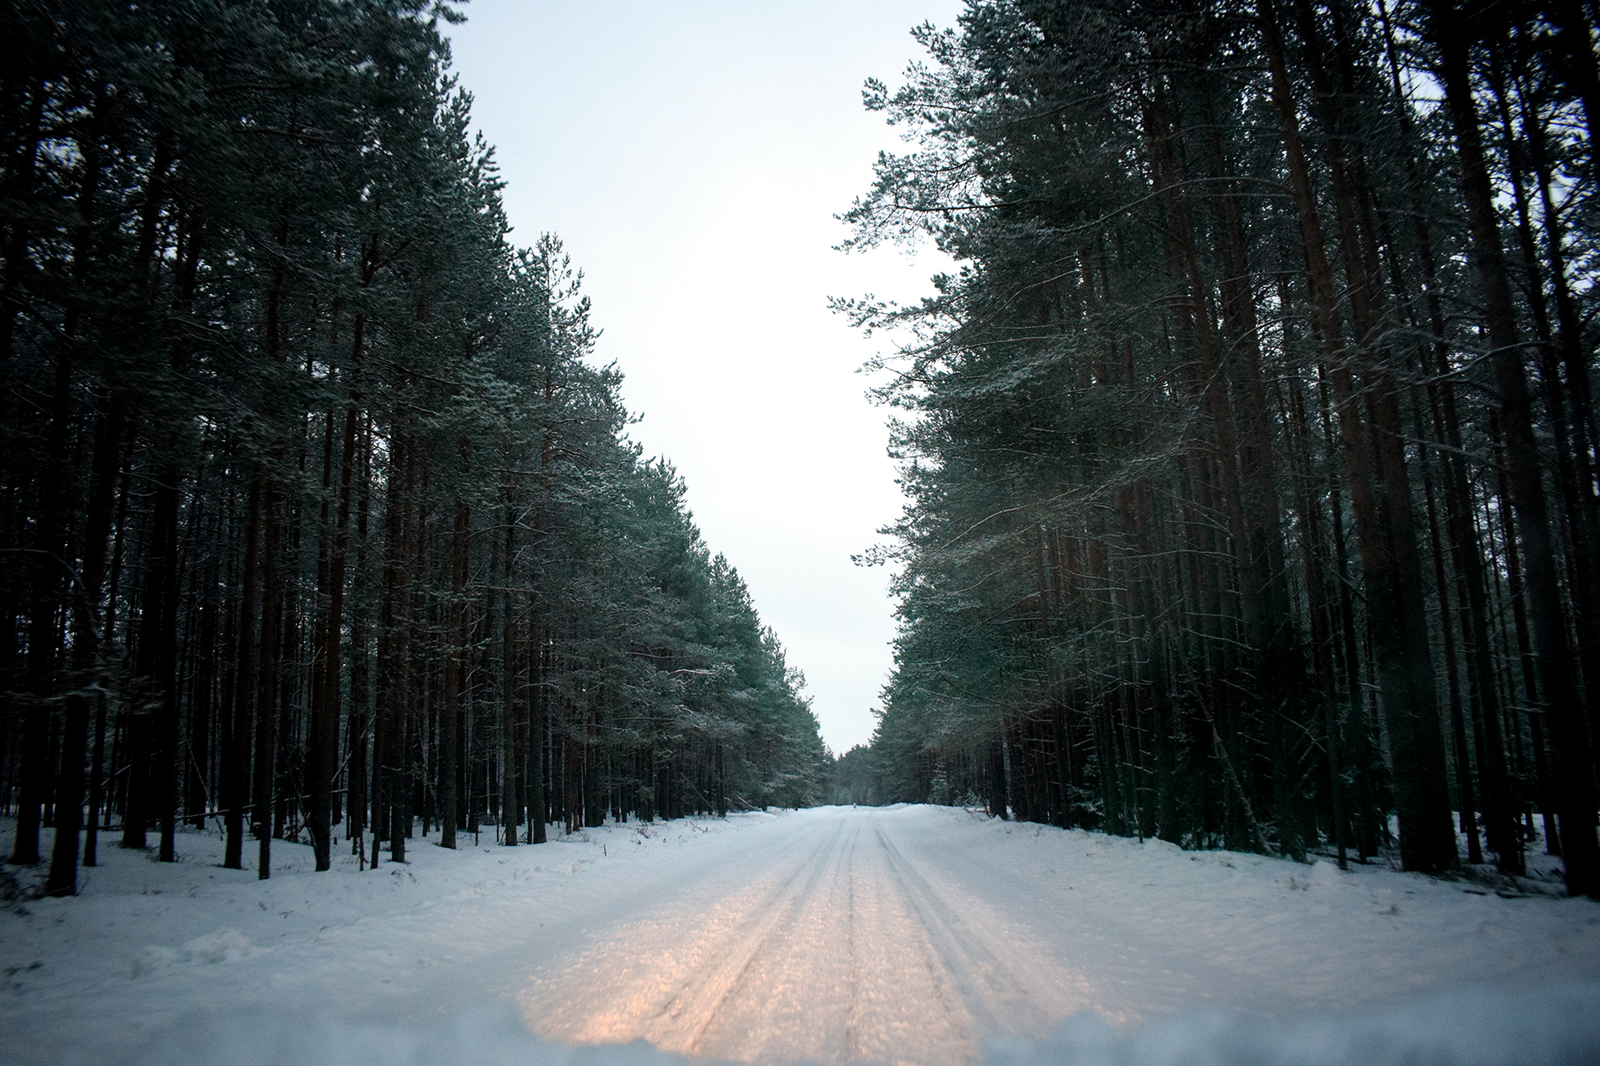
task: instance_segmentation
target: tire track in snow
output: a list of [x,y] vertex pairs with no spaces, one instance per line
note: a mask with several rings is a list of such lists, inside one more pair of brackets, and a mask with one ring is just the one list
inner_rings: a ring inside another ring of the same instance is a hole
[[783,926],[792,924],[795,912],[816,892],[819,883],[837,861],[844,830],[843,825],[821,845],[817,847],[742,929],[730,937],[721,958],[682,987],[659,1013],[664,1025],[653,1028],[652,1041],[656,1046],[689,1054],[702,1054],[706,1034],[729,998],[741,988],[753,964]]
[[968,1018],[919,919],[890,870],[881,843],[866,824],[870,816],[844,816],[848,839],[821,867],[819,877],[799,907],[790,912],[746,968],[739,986],[729,992],[693,1052],[720,1058],[755,1062],[797,1058],[826,1063],[866,1061],[953,1064],[969,1062],[975,1050]]
[[915,910],[977,1032],[986,1037],[1002,1035],[1041,1036],[1061,1020],[1083,1008],[1100,1009],[1088,980],[1068,973],[1059,962],[1034,947],[1021,932],[971,896],[921,873],[889,838],[880,823],[873,826],[894,878]]
[[831,823],[786,842],[777,855],[757,854],[748,857],[759,865],[752,871],[720,871],[667,899],[642,921],[629,922],[581,952],[549,976],[539,976],[521,998],[523,1015],[535,1033],[580,1044],[644,1039],[662,1049],[691,1054],[728,995],[762,947],[821,877],[828,855],[836,849],[845,826]]
[[1004,1034],[1037,1035],[1087,1001],[1086,987],[1026,943],[1002,920],[929,867],[930,859],[902,854],[877,811],[841,811],[770,847],[755,848],[664,895],[649,915],[614,926],[556,968],[543,972],[521,999],[526,1022],[540,1035],[580,1043],[646,1041],[666,1051],[736,1061],[888,1062],[956,1066],[976,1059],[982,1038]]

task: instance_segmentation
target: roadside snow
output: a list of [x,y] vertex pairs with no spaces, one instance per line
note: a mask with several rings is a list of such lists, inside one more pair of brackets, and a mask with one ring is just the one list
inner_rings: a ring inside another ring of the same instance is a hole
[[[306,1064],[479,1062],[588,1063],[681,1061],[641,1045],[582,1050],[540,1041],[522,1028],[515,1004],[651,916],[712,895],[720,877],[742,886],[803,834],[821,835],[836,823],[876,831],[929,908],[1011,947],[1004,961],[1022,980],[1061,984],[1083,1010],[1050,1036],[1030,1025],[982,1033],[996,1066],[1056,1062],[1157,1066],[1213,1063],[1572,1063],[1600,1061],[1600,907],[1589,901],[1480,895],[1481,887],[1365,867],[1345,874],[1326,861],[1310,865],[994,821],[957,809],[902,806],[881,811],[830,809],[594,829],[538,847],[499,848],[488,835],[454,853],[414,839],[407,863],[362,872],[342,845],[333,872],[313,873],[309,848],[274,842],[274,878],[220,868],[221,839],[185,833],[176,866],[107,845],[76,899],[12,901],[0,916],[0,1063]],[[0,821],[0,844],[9,850],[10,820]],[[4,868],[24,879],[44,872]]]
[[[105,1062],[106,1052],[130,1049],[196,1011],[217,1012],[260,1004],[278,1020],[323,1014],[381,1024],[430,1022],[492,1001],[509,1002],[532,966],[581,944],[587,927],[608,919],[608,908],[636,906],[628,897],[707,859],[705,844],[777,822],[775,815],[743,814],[724,821],[702,820],[597,828],[534,847],[498,847],[490,826],[477,844],[465,833],[456,853],[437,847],[437,837],[408,841],[408,862],[364,871],[342,842],[330,872],[316,874],[310,847],[273,841],[273,878],[257,880],[252,843],[243,871],[220,868],[224,842],[214,833],[183,833],[177,865],[157,863],[153,852],[129,852],[103,840],[100,866],[82,871],[78,898],[13,900],[0,915],[0,1063]],[[0,839],[8,854],[13,823],[0,820]],[[4,868],[21,877],[43,878],[43,869]],[[496,978],[517,983],[497,990]]]
[[1407,1006],[1374,1014],[1319,1015],[1292,1021],[1260,1021],[1237,1013],[1193,1012],[1151,1023],[1121,1035],[1093,1013],[1076,1016],[1044,1040],[1031,1044],[996,1042],[987,1058],[990,1066],[1364,1066],[1593,1066],[1600,1058],[1600,984],[1555,986],[1535,993],[1480,989],[1426,997]]
[[[942,885],[1018,926],[1013,935],[1051,958],[1072,960],[1092,985],[1096,1011],[1115,1024],[1146,1021],[1205,1006],[1285,1021],[1323,1012],[1380,1012],[1419,995],[1482,986],[1516,989],[1566,981],[1600,982],[1600,903],[1533,894],[1506,900],[1482,884],[1405,874],[1377,864],[1341,871],[1327,858],[1305,865],[1248,853],[1188,852],[1156,839],[1143,842],[1021,823],[1003,823],[958,810],[942,814],[937,833],[917,833],[902,847]],[[922,819],[913,807],[900,817]]]

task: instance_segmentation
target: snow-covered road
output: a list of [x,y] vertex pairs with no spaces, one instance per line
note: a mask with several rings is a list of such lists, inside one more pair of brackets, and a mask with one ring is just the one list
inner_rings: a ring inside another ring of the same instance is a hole
[[1123,1028],[1209,1006],[1287,1022],[1313,1014],[1377,1012],[1417,997],[1480,985],[1525,990],[1600,978],[1600,906],[1588,901],[1498,897],[1470,884],[1220,852],[1187,853],[1169,845],[995,821],[956,808],[902,807],[739,815],[724,821],[611,826],[539,847],[500,848],[489,840],[454,854],[414,840],[409,864],[359,872],[351,859],[314,875],[304,848],[278,847],[273,880],[215,867],[219,841],[185,836],[176,868],[110,847],[77,900],[36,900],[0,917],[0,1062],[105,1062],[176,1026],[187,1013],[261,1006],[285,1025],[320,1011],[364,1025],[429,1026],[483,1004],[511,1004],[534,1034],[568,1043],[644,1040],[668,1051],[735,1060],[970,1062],[992,1037],[1038,1037],[1074,1012],[1089,1011]]
[[960,1064],[975,1057],[978,1037],[1003,1031],[1038,1035],[1089,1001],[1087,982],[1033,948],[1023,928],[1007,921],[973,893],[939,878],[928,848],[939,822],[865,809],[834,809],[786,818],[781,831],[754,835],[746,848],[721,856],[673,886],[646,912],[616,923],[574,956],[540,972],[520,998],[524,1019],[537,1033],[569,1042],[622,1042],[643,1038],[657,1047],[691,1055],[756,1062],[798,1058],[820,1062],[889,1061]]

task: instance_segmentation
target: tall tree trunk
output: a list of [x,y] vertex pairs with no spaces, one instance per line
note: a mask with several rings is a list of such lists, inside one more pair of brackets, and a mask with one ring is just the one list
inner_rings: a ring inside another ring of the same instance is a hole
[[1219,281],[1221,319],[1229,357],[1224,368],[1225,379],[1232,381],[1229,409],[1239,420],[1237,465],[1245,532],[1244,594],[1256,601],[1245,614],[1255,619],[1255,637],[1261,657],[1262,700],[1268,719],[1267,731],[1273,767],[1274,816],[1284,848],[1297,860],[1305,855],[1304,818],[1298,799],[1299,761],[1291,750],[1288,734],[1316,728],[1306,697],[1305,657],[1291,604],[1281,522],[1283,510],[1274,479],[1275,455],[1268,401],[1261,366],[1259,323],[1239,191],[1222,139],[1222,123],[1216,113],[1208,84],[1201,87],[1215,189],[1210,198],[1218,219],[1221,274]]
[[[407,574],[413,561],[410,546],[413,462],[409,440],[398,432],[391,435],[387,493],[386,541],[379,642],[378,707],[382,732],[382,748],[377,760],[383,767],[374,791],[379,804],[374,813],[374,826],[389,843],[392,861],[404,862],[406,828],[401,808],[410,806],[404,793],[410,784],[405,769],[410,688],[411,590]],[[375,848],[373,866],[378,866]]]
[[[146,795],[138,804],[159,819],[161,831],[160,860],[175,861],[175,840],[168,823],[175,822],[178,782],[178,701],[176,689],[178,588],[180,580],[178,529],[182,473],[176,462],[168,461],[158,473],[153,498],[152,530],[145,560],[145,580],[134,671],[145,687],[148,768],[144,782]],[[137,809],[131,798],[130,809]]]
[[31,545],[31,589],[25,665],[27,698],[22,714],[18,811],[11,863],[28,866],[39,863],[41,814],[54,789],[49,739],[51,715],[49,699],[54,686],[62,652],[62,633],[59,610],[67,567],[65,547],[68,430],[72,376],[71,365],[64,350],[56,358],[46,442],[47,467],[38,485],[39,516]]
[[441,846],[454,849],[456,845],[457,811],[457,742],[458,724],[467,707],[467,692],[465,664],[468,640],[466,618],[466,603],[469,555],[470,510],[465,501],[458,498],[455,503],[451,543],[451,597],[448,608],[448,641],[444,700],[440,709],[439,762],[439,787]]
[[[378,749],[372,737],[373,717],[369,717],[370,675],[366,610],[357,609],[351,620],[350,700],[347,733],[349,739],[347,809],[347,829],[354,850],[364,867],[366,857],[364,834],[369,825],[368,806],[372,796],[370,766],[371,754]],[[357,557],[355,570],[357,575],[367,574],[367,551],[372,487],[372,459],[371,418],[370,414],[363,417],[358,443],[360,492],[356,521]]]
[[1470,79],[1468,46],[1458,12],[1434,0],[1428,4],[1427,32],[1438,49],[1446,107],[1455,130],[1462,192],[1468,215],[1473,267],[1484,311],[1511,484],[1512,503],[1517,516],[1532,610],[1531,620],[1556,760],[1555,771],[1568,891],[1600,899],[1600,844],[1595,835],[1595,787],[1587,727],[1580,710],[1573,659],[1568,640],[1542,477],[1543,467],[1533,429],[1531,404],[1499,228]]
[[265,472],[259,464],[251,474],[241,549],[243,560],[235,633],[236,637],[233,693],[224,718],[222,782],[225,836],[224,868],[242,869],[245,809],[250,800],[250,753],[259,648],[259,632],[256,619],[262,551],[260,546],[263,500],[267,493]]
[[[46,893],[57,896],[76,894],[78,835],[83,820],[84,760],[91,704],[98,709],[103,721],[105,693],[101,647],[105,634],[101,598],[106,570],[118,475],[121,468],[127,425],[126,411],[119,395],[102,396],[91,462],[89,494],[79,572],[72,655],[73,691],[67,701],[56,802],[56,832]],[[91,805],[91,819],[95,817],[95,805]]]
[[[1472,490],[1468,478],[1455,394],[1455,384],[1431,230],[1425,213],[1410,195],[1401,206],[1412,217],[1432,342],[1421,347],[1434,437],[1444,445],[1439,454],[1443,486],[1446,537],[1457,584],[1460,628],[1464,650],[1483,809],[1489,847],[1496,852],[1498,865],[1507,873],[1520,874],[1523,869],[1522,850],[1514,831],[1511,788],[1501,728],[1502,708],[1493,662],[1483,558],[1473,518]],[[1387,8],[1379,1],[1392,90],[1403,105],[1397,109],[1408,189],[1423,185],[1416,163],[1416,137]],[[1469,838],[1469,852],[1476,848],[1476,840]]]
[[514,615],[515,603],[512,590],[515,559],[515,516],[510,503],[510,487],[501,493],[506,505],[502,510],[503,538],[499,552],[498,582],[503,590],[499,593],[500,653],[502,676],[503,761],[502,813],[503,841],[508,846],[518,844],[518,827],[521,819],[523,790],[520,727],[524,719],[519,710],[520,675],[522,664],[520,660]]
[[281,587],[278,571],[279,563],[280,509],[278,485],[269,472],[262,476],[260,495],[262,539],[260,572],[262,601],[255,728],[255,746],[252,805],[252,830],[258,842],[258,880],[271,877],[271,846],[276,787],[277,733],[280,675],[280,652],[282,644]]
[[[346,575],[349,546],[349,528],[357,436],[359,392],[353,378],[358,371],[365,320],[361,315],[356,319],[349,402],[345,410],[341,437],[337,497],[331,531],[332,544],[325,569],[328,611],[320,626],[320,671],[314,688],[306,773],[310,778],[310,818],[316,869],[321,872],[331,868],[331,823],[334,812],[333,790],[337,773],[337,755],[342,683],[342,652]],[[329,442],[331,446],[333,415],[329,414]]]
[[547,821],[545,775],[545,754],[548,719],[548,690],[545,681],[549,655],[545,630],[535,622],[529,621],[532,628],[532,647],[530,651],[530,734],[529,819],[531,830],[530,844],[547,843]]
[[1600,497],[1596,496],[1595,449],[1600,440],[1595,421],[1590,378],[1590,361],[1583,346],[1583,325],[1570,280],[1561,215],[1555,204],[1545,128],[1536,118],[1536,105],[1529,102],[1529,90],[1519,86],[1523,115],[1522,128],[1538,183],[1541,213],[1556,316],[1555,346],[1544,348],[1541,370],[1552,418],[1559,412],[1563,383],[1569,416],[1565,425],[1553,427],[1556,437],[1569,437],[1574,470],[1564,474],[1562,485],[1563,515],[1571,540],[1571,561],[1578,573],[1573,582],[1579,644],[1576,657],[1585,683],[1591,743],[1600,743]]
[[[1404,472],[1391,385],[1367,408],[1381,418],[1370,445],[1336,305],[1336,287],[1303,143],[1272,0],[1259,0],[1257,7],[1268,60],[1272,96],[1283,132],[1292,194],[1298,212],[1313,308],[1313,327],[1324,348],[1348,474],[1348,484],[1367,587],[1368,616],[1374,630],[1387,636],[1377,647],[1380,688],[1389,737],[1400,826],[1402,862],[1407,869],[1429,872],[1447,869],[1456,863],[1455,834],[1452,826],[1424,618],[1407,585],[1420,586],[1410,514],[1409,487]],[[1353,225],[1344,226],[1347,255],[1359,258],[1359,234]]]

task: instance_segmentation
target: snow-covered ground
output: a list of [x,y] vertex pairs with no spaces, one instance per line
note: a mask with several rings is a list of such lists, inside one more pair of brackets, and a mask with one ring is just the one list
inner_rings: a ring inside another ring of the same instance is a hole
[[[184,834],[177,866],[108,845],[76,899],[14,901],[0,917],[0,1063],[254,1063],[657,1062],[649,1047],[574,1047],[644,1038],[668,1052],[744,1060],[965,1062],[985,1052],[998,1063],[1600,1063],[1600,904],[1539,896],[1505,899],[1479,884],[1206,851],[991,820],[956,808],[825,809],[594,829],[536,847],[500,848],[489,834],[453,853],[414,839],[407,863],[361,872],[347,853],[325,875],[312,872],[309,849],[275,842],[273,879],[221,869],[219,838]],[[9,851],[10,821],[0,821],[0,845]]]

